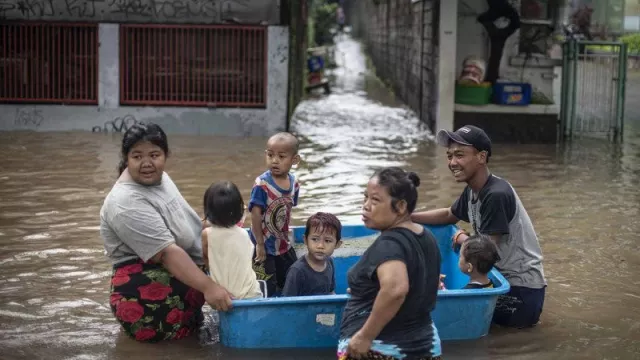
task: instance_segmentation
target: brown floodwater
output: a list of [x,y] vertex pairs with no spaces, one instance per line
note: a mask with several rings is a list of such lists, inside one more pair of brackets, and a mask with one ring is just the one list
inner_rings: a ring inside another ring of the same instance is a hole
[[[14,359],[334,359],[334,351],[243,351],[226,349],[218,345],[203,345],[195,338],[157,345],[140,344],[122,335],[108,307],[109,262],[105,257],[99,233],[99,208],[115,179],[121,135],[78,132],[43,133],[25,132],[0,132],[0,295],[0,359]],[[640,127],[628,124],[623,145],[583,140],[564,147],[548,145],[495,145],[490,170],[512,182],[532,218],[543,249],[545,270],[549,285],[541,325],[527,330],[492,329],[490,335],[480,340],[443,343],[446,359],[640,359],[640,228]],[[358,43],[347,39],[339,44],[342,66],[335,71],[336,90],[329,97],[315,96],[300,105],[292,127],[302,138],[302,163],[294,170],[302,182],[300,205],[293,212],[294,224],[301,224],[309,214],[321,210],[335,212],[344,223],[357,223],[366,180],[378,166],[398,165],[417,172],[421,177],[419,209],[449,206],[462,189],[447,171],[444,151],[433,144],[433,136],[419,125],[417,120],[366,72]],[[231,138],[169,135],[172,153],[167,170],[187,200],[200,213],[203,192],[212,181],[227,179],[234,181],[248,199],[253,179],[263,171],[264,138]]]

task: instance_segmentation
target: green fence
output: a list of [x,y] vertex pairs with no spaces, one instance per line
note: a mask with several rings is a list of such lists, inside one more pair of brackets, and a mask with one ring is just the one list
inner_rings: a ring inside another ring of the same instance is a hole
[[619,42],[572,41],[566,42],[563,46],[562,93],[560,119],[561,127],[564,138],[585,137],[607,138],[613,141],[621,141],[623,134],[624,104],[627,63],[627,49],[626,44]]

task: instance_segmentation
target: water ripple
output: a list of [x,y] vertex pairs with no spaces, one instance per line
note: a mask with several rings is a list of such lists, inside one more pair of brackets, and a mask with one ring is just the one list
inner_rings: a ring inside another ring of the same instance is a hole
[[[237,352],[213,346],[202,346],[191,340],[148,346],[136,343],[121,334],[108,306],[110,268],[99,235],[99,209],[116,176],[120,135],[79,132],[53,133],[14,132],[0,134],[0,153],[7,154],[0,167],[0,348],[15,359],[51,358],[62,359],[127,359],[134,358],[249,359],[258,357],[255,353]],[[616,145],[586,140],[564,146],[495,144],[490,170],[512,182],[534,222],[545,255],[545,270],[549,284],[542,323],[534,329],[521,331],[493,329],[489,337],[475,341],[444,344],[447,359],[640,358],[640,244],[636,235],[640,232],[640,126],[627,128],[625,143]],[[299,105],[293,120],[293,130],[301,137],[301,164],[294,169],[302,184],[300,204],[293,212],[294,224],[302,224],[311,213],[323,210],[337,214],[344,223],[358,223],[363,189],[370,175],[380,167],[394,165],[415,171],[421,176],[418,209],[449,206],[464,188],[451,180],[443,150],[433,144],[433,136],[410,111],[389,96],[388,90],[368,74],[359,44],[347,38],[338,44],[340,67],[335,71],[336,87],[330,96],[315,96]],[[255,177],[264,171],[264,139],[170,135],[171,152],[167,169],[192,207],[202,214],[202,195],[209,183],[224,179],[234,180],[247,200]],[[323,359],[336,356],[332,350],[305,352],[264,352],[260,357],[269,358]]]

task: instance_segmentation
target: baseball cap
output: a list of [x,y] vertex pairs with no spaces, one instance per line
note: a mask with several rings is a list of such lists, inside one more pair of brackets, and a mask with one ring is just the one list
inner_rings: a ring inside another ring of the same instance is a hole
[[473,147],[479,151],[487,151],[487,159],[491,154],[491,141],[487,134],[482,129],[472,125],[466,125],[453,132],[446,130],[441,130],[437,133],[436,140],[437,144],[441,146],[448,147],[452,141],[459,144]]

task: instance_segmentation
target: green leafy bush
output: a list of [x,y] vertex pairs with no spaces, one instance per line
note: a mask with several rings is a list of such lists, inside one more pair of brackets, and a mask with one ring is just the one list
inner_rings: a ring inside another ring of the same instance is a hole
[[324,3],[321,1],[314,1],[314,8],[312,12],[313,22],[313,27],[314,43],[318,46],[325,45],[333,43],[333,36],[330,30],[336,27],[336,13],[338,5],[334,3],[328,4]]
[[627,45],[627,52],[630,54],[639,54],[640,52],[640,34],[631,34],[621,37],[619,40]]

